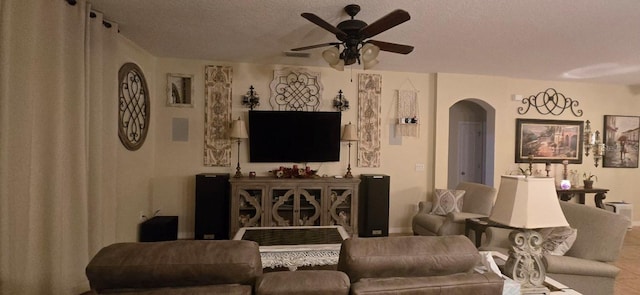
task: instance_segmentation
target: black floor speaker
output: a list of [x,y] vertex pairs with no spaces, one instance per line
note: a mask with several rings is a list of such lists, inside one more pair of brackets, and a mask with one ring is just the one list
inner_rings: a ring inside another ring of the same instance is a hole
[[389,224],[389,201],[390,179],[388,175],[361,174],[361,180],[359,188],[358,211],[358,235],[361,237],[369,237],[388,236]]
[[229,239],[230,199],[230,191],[229,174],[196,174],[195,207],[195,227],[194,231],[196,240],[208,239],[213,240]]

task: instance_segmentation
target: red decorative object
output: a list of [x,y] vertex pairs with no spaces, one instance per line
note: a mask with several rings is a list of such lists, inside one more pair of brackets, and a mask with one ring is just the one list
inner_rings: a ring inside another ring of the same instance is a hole
[[277,169],[269,171],[273,173],[276,178],[308,178],[317,177],[317,170],[312,170],[308,165],[303,169],[298,167],[298,165],[293,165],[293,167],[289,168],[281,166]]

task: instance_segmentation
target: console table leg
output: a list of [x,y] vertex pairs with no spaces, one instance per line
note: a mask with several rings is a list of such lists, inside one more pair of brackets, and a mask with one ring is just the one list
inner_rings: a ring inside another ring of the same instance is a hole
[[603,202],[604,199],[606,199],[606,194],[604,193],[596,193],[594,197],[594,199],[595,203],[598,208],[605,209]]

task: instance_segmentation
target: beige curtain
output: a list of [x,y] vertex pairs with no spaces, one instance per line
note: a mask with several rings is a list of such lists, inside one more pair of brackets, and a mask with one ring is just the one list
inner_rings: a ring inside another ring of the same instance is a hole
[[89,5],[82,0],[73,7],[62,0],[1,0],[0,5],[0,294],[77,294],[89,288],[83,271],[88,261],[98,248],[115,240],[115,228],[111,224],[115,214],[114,179],[115,145],[110,142],[117,141],[115,114],[117,108],[114,91],[117,80],[113,61],[117,28],[106,29],[99,14],[94,18],[89,18]]

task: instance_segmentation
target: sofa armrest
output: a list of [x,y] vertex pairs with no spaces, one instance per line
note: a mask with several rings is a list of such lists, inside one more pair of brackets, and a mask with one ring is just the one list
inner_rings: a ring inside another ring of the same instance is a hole
[[603,262],[596,261],[567,256],[549,255],[548,254],[544,256],[543,262],[547,273],[558,274],[565,274],[586,276],[590,276],[615,278],[619,272],[621,270],[613,265]]
[[429,201],[422,201],[418,203],[418,214],[428,214],[432,211],[433,205],[433,203]]

